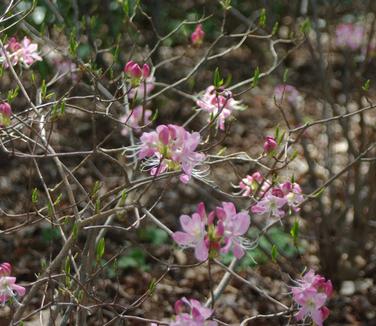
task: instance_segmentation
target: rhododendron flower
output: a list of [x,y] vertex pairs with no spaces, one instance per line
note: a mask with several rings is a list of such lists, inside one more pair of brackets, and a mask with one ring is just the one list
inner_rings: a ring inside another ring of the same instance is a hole
[[19,63],[23,64],[27,68],[37,61],[42,61],[42,59],[38,53],[38,44],[32,43],[30,39],[26,37],[19,43],[15,37],[12,37],[4,47],[6,52],[6,53],[2,52],[0,59],[3,63],[5,67],[8,67],[8,63],[6,57],[7,56],[12,64],[15,65]]
[[235,257],[240,258],[244,255],[244,249],[249,249],[248,240],[242,237],[248,231],[250,224],[250,218],[247,212],[244,211],[237,213],[234,204],[229,202],[223,202],[222,206],[216,207],[216,209],[208,214],[206,214],[204,203],[200,203],[197,208],[197,212],[193,214],[191,219],[189,216],[183,215],[179,219],[184,232],[175,232],[172,236],[175,241],[182,247],[190,247],[195,249],[195,257],[200,261],[204,261],[209,258],[214,258],[220,253],[225,253],[232,251]]
[[23,296],[26,292],[25,288],[21,286],[16,284],[16,277],[14,277],[10,276],[11,272],[11,266],[9,263],[5,262],[0,265],[0,301],[3,305],[4,304],[10,299],[12,299],[16,300],[16,296]]
[[242,245],[243,240],[242,236],[248,231],[250,224],[250,218],[247,212],[244,211],[237,213],[234,204],[230,202],[223,202],[221,207],[216,207],[216,214],[219,220],[223,225],[223,233],[224,245],[221,249],[221,253],[227,253],[231,249],[235,257],[239,259],[244,255],[244,249]]
[[298,104],[300,96],[299,92],[294,86],[286,84],[280,84],[275,87],[274,91],[274,95],[275,101],[279,104],[281,103],[283,99],[287,99],[288,103],[295,106]]
[[[213,312],[211,309],[204,306],[198,301],[194,299],[188,299],[184,297],[179,300],[177,300],[174,306],[176,315],[168,324],[170,326],[217,326],[218,324],[216,321],[207,320],[212,316]],[[151,323],[151,326],[157,326],[157,323]]]
[[243,178],[239,184],[239,187],[242,191],[238,194],[242,194],[242,196],[248,196],[254,193],[259,187],[262,184],[265,189],[265,191],[268,186],[269,188],[268,182],[264,181],[264,179],[260,172],[255,172],[251,175],[248,175],[244,178]]
[[224,130],[224,124],[226,119],[231,116],[231,113],[235,110],[240,110],[244,109],[240,102],[233,99],[231,92],[227,90],[217,91],[214,86],[209,86],[206,90],[204,94],[195,102],[200,108],[209,113],[209,117],[208,121],[210,122],[214,119],[217,119],[217,127],[222,130]]
[[274,137],[268,136],[265,139],[263,147],[265,152],[268,153],[272,152],[273,151],[277,148],[278,145],[277,142]]
[[285,216],[285,212],[283,208],[286,204],[287,203],[287,199],[286,198],[274,195],[272,192],[268,192],[257,204],[251,207],[251,211],[256,214],[269,214],[270,216],[274,216],[280,218],[284,217]]
[[174,233],[172,236],[176,243],[184,247],[190,247],[195,248],[195,257],[200,261],[205,261],[208,257],[208,247],[206,246],[205,239],[206,232],[205,229],[205,224],[204,215],[197,213],[192,214],[192,218],[187,215],[180,216],[180,223],[184,232],[179,231]]
[[302,320],[309,317],[319,326],[323,326],[323,321],[329,316],[329,309],[325,305],[326,301],[332,294],[333,288],[330,280],[326,281],[325,278],[320,275],[316,275],[312,269],[300,279],[296,281],[297,285],[298,286],[292,287],[293,300],[299,305],[299,311],[295,318],[298,320]]
[[10,104],[6,102],[4,102],[0,104],[0,127],[5,127],[9,126],[11,122],[10,118],[12,114],[12,110]]
[[121,122],[126,124],[128,126],[125,126],[121,131],[122,136],[127,136],[129,132],[129,127],[131,127],[134,131],[138,132],[141,131],[141,126],[146,125],[151,122],[150,117],[151,119],[152,111],[150,110],[145,110],[143,123],[141,122],[142,118],[142,113],[143,109],[142,106],[137,106],[127,114],[124,115],[119,118]]
[[335,32],[336,36],[336,45],[341,48],[348,48],[354,51],[361,47],[364,34],[364,30],[363,26],[358,25],[349,23],[344,23],[338,25]]
[[302,190],[299,184],[296,183],[286,182],[279,187],[282,191],[284,196],[287,200],[288,205],[296,212],[300,210],[299,205],[303,202],[304,198],[302,194]]
[[203,32],[202,24],[198,24],[195,29],[193,33],[191,35],[191,40],[193,45],[201,45],[203,41],[205,34],[204,30]]
[[141,144],[138,156],[141,159],[147,158],[146,162],[143,165],[150,168],[151,175],[158,175],[168,170],[177,170],[181,168],[184,173],[180,178],[183,183],[187,183],[194,172],[199,172],[194,168],[205,159],[205,154],[196,152],[197,147],[201,140],[201,135],[197,132],[190,133],[182,127],[175,125],[161,125],[151,132],[144,132],[140,138]]

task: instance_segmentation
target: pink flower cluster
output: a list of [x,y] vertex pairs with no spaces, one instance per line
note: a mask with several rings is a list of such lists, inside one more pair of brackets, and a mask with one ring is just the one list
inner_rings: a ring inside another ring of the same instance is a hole
[[197,147],[201,140],[201,135],[197,132],[190,133],[180,126],[169,124],[171,125],[161,125],[157,127],[155,131],[149,132],[144,132],[141,137],[141,145],[138,154],[139,159],[147,159],[144,163],[145,166],[150,168],[151,175],[158,175],[168,170],[177,170],[182,169],[184,173],[180,178],[183,183],[187,183],[189,180],[196,166],[202,162],[205,158],[205,154],[196,152]]
[[332,284],[330,280],[326,281],[324,277],[314,273],[315,271],[311,270],[305,274],[302,279],[296,281],[297,285],[298,286],[292,287],[293,300],[299,305],[299,311],[296,317],[297,320],[301,320],[310,317],[314,321],[316,325],[321,326],[323,325],[323,321],[327,318],[330,312],[328,308],[325,305],[327,299],[331,297],[333,290]]
[[4,102],[0,104],[0,128],[9,126],[11,122],[10,118],[12,114],[12,110],[10,104],[6,102]]
[[237,213],[234,204],[230,202],[223,202],[222,205],[207,214],[204,203],[200,203],[197,207],[197,211],[192,216],[184,215],[180,216],[180,223],[184,232],[180,231],[173,233],[172,237],[180,246],[194,248],[195,256],[199,261],[204,261],[210,258],[214,258],[220,253],[227,253],[231,250],[236,258],[241,258],[244,254],[247,247],[247,240],[242,237],[248,231],[250,224],[250,218],[247,212],[243,211]]
[[234,99],[231,92],[227,90],[217,91],[213,85],[207,88],[205,92],[196,102],[196,103],[200,108],[209,113],[209,117],[208,121],[210,122],[214,119],[218,119],[217,122],[217,127],[222,130],[224,130],[224,124],[226,119],[230,117],[232,112],[235,110],[241,110],[245,108],[240,104],[241,102]]
[[[194,299],[188,299],[184,297],[179,300],[177,300],[174,306],[176,315],[173,320],[168,323],[169,326],[217,326],[218,324],[216,321],[207,320],[212,316],[213,312],[211,309],[205,307],[198,301]],[[152,322],[151,326],[156,326],[158,325]]]
[[279,104],[284,100],[282,99],[286,99],[289,104],[292,105],[296,106],[298,104],[300,95],[299,91],[293,86],[292,85],[284,84],[280,84],[275,87],[274,91],[274,95],[275,101]]
[[23,296],[26,292],[25,288],[21,286],[16,284],[16,277],[14,277],[10,276],[12,269],[11,264],[6,262],[0,265],[0,302],[4,305],[8,300],[12,299],[16,300],[16,296]]
[[191,40],[192,44],[198,46],[202,44],[203,43],[204,35],[205,37],[205,32],[203,31],[202,24],[198,24],[195,29],[193,33],[191,35]]
[[120,117],[120,121],[123,123],[128,124],[121,131],[122,136],[127,136],[129,132],[129,127],[130,127],[136,132],[140,132],[143,125],[147,125],[151,122],[150,118],[152,114],[152,111],[147,109],[144,114],[144,120],[142,123],[142,113],[143,109],[142,106],[137,106],[127,114],[124,115]]
[[290,210],[297,212],[300,210],[299,205],[304,199],[301,188],[298,183],[286,182],[273,186],[267,181],[263,181],[265,185],[260,193],[261,199],[255,205],[251,207],[251,211],[255,214],[268,214],[274,217],[281,218],[285,216]]
[[35,43],[31,43],[30,39],[26,37],[19,43],[15,37],[11,37],[8,42],[4,47],[6,54],[2,50],[0,54],[0,59],[3,63],[5,67],[8,67],[8,63],[6,57],[8,57],[10,61],[13,66],[17,65],[18,63],[22,64],[27,68],[37,61],[42,61],[42,59],[38,53],[38,45]]
[[350,23],[345,23],[337,25],[335,33],[336,35],[336,45],[341,48],[348,48],[354,51],[358,49],[362,46],[362,42],[364,34],[364,29],[362,26]]

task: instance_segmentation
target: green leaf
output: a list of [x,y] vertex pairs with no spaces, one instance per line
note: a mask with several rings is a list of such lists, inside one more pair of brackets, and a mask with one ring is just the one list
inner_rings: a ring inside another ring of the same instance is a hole
[[101,187],[101,183],[97,180],[94,185],[92,191],[91,196],[93,197],[91,198],[96,198]]
[[305,34],[306,34],[310,31],[311,27],[311,23],[309,18],[306,18],[302,23],[300,26],[300,31]]
[[77,239],[78,233],[78,224],[76,223],[74,223],[72,230],[73,239]]
[[217,67],[214,72],[213,85],[217,88],[221,87],[222,86],[224,82],[220,75],[219,68]]
[[364,84],[362,87],[362,88],[366,93],[369,89],[370,85],[370,80],[368,79]]
[[48,216],[50,216],[50,218],[53,214],[53,207],[49,201],[47,204],[48,212]]
[[292,236],[294,243],[296,243],[298,239],[299,233],[299,224],[298,220],[295,220],[293,225],[290,231],[290,235]]
[[272,34],[273,36],[277,34],[279,27],[279,22],[277,21],[274,25],[272,30]]
[[227,148],[228,147],[224,147],[220,149],[216,155],[219,156],[221,156],[226,152]]
[[283,76],[283,83],[285,84],[287,82],[289,69],[287,67],[284,71]]
[[124,0],[123,3],[123,4],[122,8],[124,13],[128,18],[129,16],[129,2],[128,0]]
[[119,202],[119,205],[120,207],[125,205],[126,200],[127,196],[127,194],[126,190],[123,190],[121,194],[121,198]]
[[263,8],[262,7],[259,19],[259,26],[261,27],[265,27],[266,23],[266,10],[267,9]]
[[66,274],[65,281],[66,285],[69,289],[70,285],[70,276],[71,270],[70,259],[68,255],[65,260],[64,268],[65,276]]
[[39,193],[37,188],[34,188],[32,192],[32,202],[34,205],[38,203]]
[[98,213],[100,212],[100,205],[101,207],[100,203],[101,205],[100,200],[100,198],[97,198],[95,204],[95,212]]
[[55,206],[59,204],[62,198],[62,194],[60,193],[57,198],[54,202],[53,205]]
[[105,250],[105,239],[103,238],[101,238],[98,243],[96,249],[96,255],[97,261],[100,261],[104,254]]
[[156,289],[156,287],[157,283],[155,278],[153,278],[150,282],[148,286],[148,290],[151,296],[152,295],[153,295]]
[[278,252],[277,248],[275,244],[273,244],[271,252],[272,261],[275,263],[276,263],[276,259],[278,254]]
[[7,101],[10,103],[18,96],[20,88],[19,87],[18,85],[15,89],[12,89],[8,91],[7,96]]
[[220,3],[222,5],[223,9],[228,10],[232,9],[231,8],[231,0],[221,0]]
[[253,76],[252,84],[252,88],[256,87],[258,83],[260,76],[260,72],[259,67],[256,67],[256,69]]
[[77,38],[77,33],[75,28],[73,28],[72,32],[71,30],[69,45],[69,52],[72,56],[76,56],[77,52],[78,45]]
[[41,96],[43,100],[46,97],[47,89],[46,81],[43,78],[41,86]]
[[298,152],[295,148],[290,158],[290,161],[292,161],[298,156]]
[[152,117],[151,120],[153,122],[157,119],[158,115],[158,110],[157,108],[155,112],[154,112]]

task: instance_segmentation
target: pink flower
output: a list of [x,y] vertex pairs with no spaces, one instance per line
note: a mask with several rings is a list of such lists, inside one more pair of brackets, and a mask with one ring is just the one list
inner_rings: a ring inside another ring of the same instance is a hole
[[4,304],[10,299],[12,299],[16,300],[16,296],[23,296],[26,292],[25,288],[21,286],[16,284],[16,277],[14,277],[10,276],[11,272],[11,265],[8,263],[2,263],[0,266],[0,303],[1,301],[3,305]]
[[127,125],[121,131],[122,136],[127,136],[129,132],[129,127],[133,128],[135,132],[140,132],[143,125],[147,125],[151,122],[150,118],[152,114],[152,110],[145,110],[143,123],[141,122],[142,118],[142,110],[143,110],[142,106],[137,106],[127,114],[124,115],[120,117],[120,121],[123,123]]
[[329,309],[323,305],[332,294],[332,285],[329,279],[327,282],[323,276],[314,274],[314,271],[310,270],[300,279],[296,281],[297,285],[298,286],[292,287],[293,300],[299,305],[299,311],[296,317],[297,320],[301,320],[310,317],[318,326],[322,326],[323,322],[329,315]]
[[[209,250],[205,242],[206,231],[205,228],[206,223],[203,215],[197,212],[192,215],[192,218],[187,215],[180,216],[180,223],[184,232],[179,231],[174,233],[172,237],[180,246],[187,247],[195,248],[195,257],[200,261],[205,261],[208,257]],[[203,206],[203,203],[199,204]]]
[[173,320],[169,322],[169,326],[217,326],[217,322],[209,320],[208,319],[212,316],[213,312],[212,310],[203,306],[199,301],[192,299],[188,300],[188,299],[184,297],[175,302],[175,311],[176,315]]
[[195,29],[193,33],[191,35],[191,40],[193,45],[197,45],[197,46],[202,44],[204,39],[205,33],[202,28],[202,24],[198,24]]
[[11,122],[10,118],[12,114],[12,110],[10,104],[6,102],[4,102],[0,104],[0,127],[5,127],[9,126]]
[[35,43],[31,43],[31,40],[26,37],[25,36],[22,42],[22,51],[21,60],[26,66],[30,66],[31,65],[36,61],[42,61],[42,59],[39,55],[37,51],[39,46]]
[[286,199],[289,206],[296,212],[300,210],[299,206],[304,200],[304,198],[302,194],[302,190],[299,184],[296,183],[286,182],[281,185],[280,186],[281,191],[282,189],[283,194]]
[[231,116],[231,113],[235,110],[241,110],[245,107],[241,106],[240,101],[234,100],[230,91],[226,90],[220,91],[222,92],[217,92],[214,86],[209,86],[206,90],[204,94],[195,102],[200,108],[209,113],[209,117],[208,121],[210,122],[214,119],[217,119],[217,127],[222,130],[224,130],[224,124],[226,119]]
[[231,250],[236,258],[240,259],[244,254],[244,249],[242,245],[243,240],[242,236],[248,231],[250,224],[250,218],[247,212],[244,211],[237,213],[234,204],[230,202],[223,202],[221,207],[216,207],[216,214],[218,219],[223,226],[223,235],[224,245],[221,249],[221,253],[226,253]]
[[275,87],[274,91],[274,95],[275,101],[279,104],[281,103],[283,99],[287,99],[288,103],[295,106],[299,103],[300,94],[296,88],[294,86],[286,84],[280,84]]
[[364,34],[364,30],[363,26],[358,25],[349,23],[344,23],[338,25],[335,32],[336,36],[336,45],[341,48],[348,48],[354,51],[361,47]]
[[278,145],[277,142],[274,137],[268,136],[265,139],[264,145],[263,146],[265,153],[269,153],[273,151],[277,148]]
[[180,178],[183,183],[187,183],[195,169],[205,158],[205,154],[196,152],[197,147],[201,140],[201,135],[197,132],[190,133],[182,127],[175,125],[161,125],[151,132],[144,132],[140,138],[141,144],[138,156],[141,159],[147,158],[147,159],[143,166],[149,167],[152,175],[158,175],[167,170],[175,170],[182,169],[184,173]]
[[246,239],[242,237],[248,231],[250,224],[250,218],[247,212],[244,211],[237,213],[234,204],[229,202],[223,202],[222,206],[216,207],[216,209],[207,214],[203,203],[200,203],[197,208],[197,212],[192,215],[192,218],[186,215],[180,216],[180,222],[184,232],[175,232],[172,237],[180,246],[194,248],[196,258],[200,261],[204,261],[209,258],[217,257],[219,253],[227,253],[231,250],[236,258],[241,258],[244,254],[244,249],[248,249],[248,243]]
[[248,175],[244,178],[243,178],[239,184],[239,189],[240,187],[242,196],[248,196],[254,193],[259,187],[262,183],[263,183],[263,188],[265,188],[265,186],[269,186],[267,182],[263,182],[264,179],[260,172],[255,172],[251,175]]
[[2,53],[0,58],[3,63],[5,67],[9,67],[5,56],[7,56],[12,64],[13,65],[20,63],[24,65],[27,68],[37,61],[42,61],[42,59],[38,53],[38,46],[36,43],[32,43],[30,39],[26,37],[19,43],[15,37],[11,37],[9,41],[4,47],[7,53]]
[[251,211],[256,214],[268,214],[275,217],[280,218],[284,217],[285,215],[284,207],[287,203],[287,199],[286,198],[277,196],[270,191],[257,203],[257,204],[251,207]]

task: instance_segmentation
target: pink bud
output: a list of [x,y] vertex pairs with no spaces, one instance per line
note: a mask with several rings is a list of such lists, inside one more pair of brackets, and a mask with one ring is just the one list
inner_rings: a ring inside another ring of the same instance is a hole
[[9,276],[11,273],[12,268],[10,263],[6,262],[0,265],[0,277],[3,276]]
[[4,102],[0,104],[0,113],[6,116],[6,117],[10,117],[12,113],[11,107],[9,103],[5,102]]
[[131,61],[128,61],[124,68],[124,72],[128,74],[132,73],[131,72],[131,70],[132,66],[136,64],[133,60],[129,60]]
[[275,149],[278,145],[274,137],[267,136],[265,139],[264,145],[263,145],[265,153],[269,153]]
[[191,40],[194,45],[198,45],[202,44],[205,33],[202,28],[202,24],[198,24],[195,29],[195,30],[191,35]]
[[159,126],[161,127],[159,131],[159,140],[165,145],[167,145],[169,142],[169,130],[167,126]]
[[15,37],[11,37],[9,40],[8,45],[10,51],[13,52],[14,52],[20,49],[21,48],[21,44],[19,43]]
[[136,78],[140,78],[142,75],[142,71],[140,67],[136,62],[135,64],[131,66],[130,71],[130,73],[131,77]]
[[150,73],[150,68],[148,64],[144,64],[142,68],[142,76],[145,78],[149,77]]

